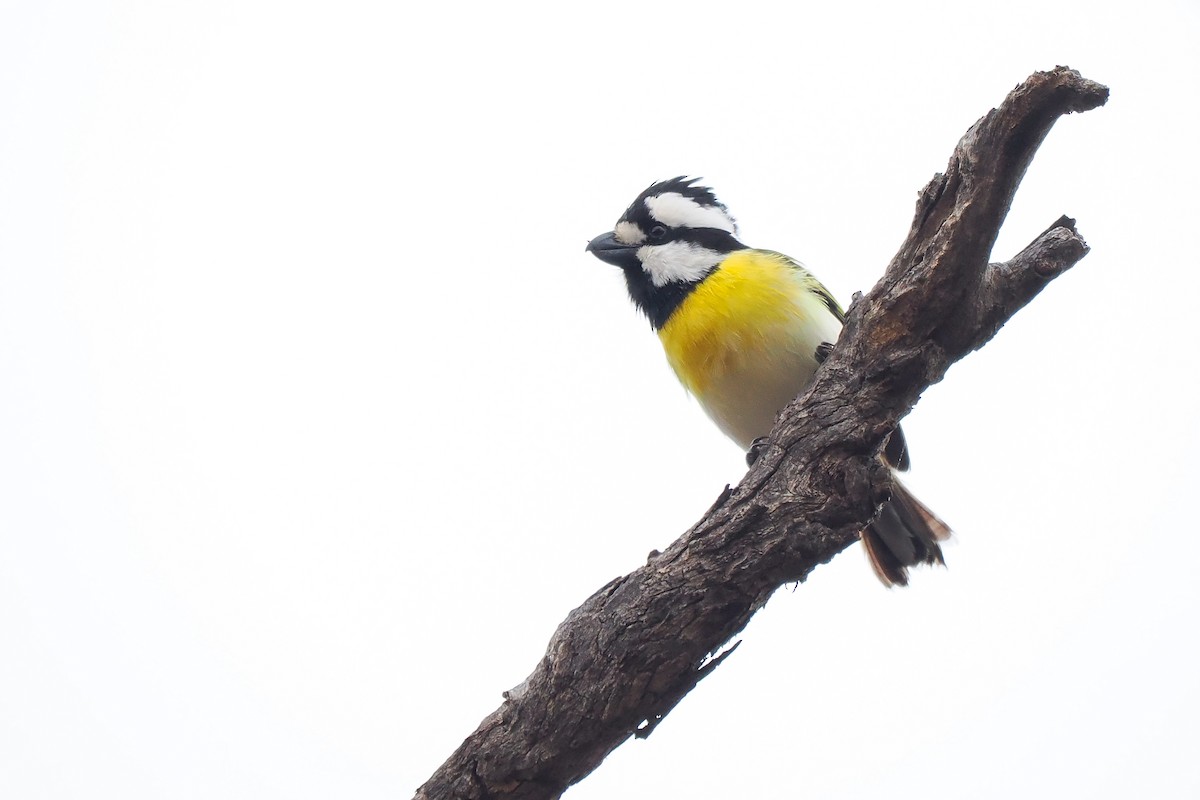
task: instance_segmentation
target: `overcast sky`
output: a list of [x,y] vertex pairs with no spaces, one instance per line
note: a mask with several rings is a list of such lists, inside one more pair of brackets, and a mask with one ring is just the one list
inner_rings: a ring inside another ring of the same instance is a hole
[[993,257],[1008,258],[1064,213],[1075,216],[1093,252],[925,395],[907,422],[915,492],[957,529],[946,570],[920,570],[907,591],[881,589],[857,546],[771,601],[743,634],[744,644],[644,742],[628,742],[568,797],[1194,798],[1200,794],[1200,536],[1196,519],[1197,349],[1200,19],[1196,2],[843,4],[723,3],[80,3],[37,1],[0,4],[0,768],[3,798],[406,798],[535,665],[556,625],[594,590],[681,534],[744,469],[741,455],[682,392],[614,270],[583,251],[653,179],[702,175],[740,220],[744,241],[804,260],[843,302],[874,284],[907,231],[918,190],[941,168],[961,134],[1030,72],[1065,63],[1113,89],[1108,107],[1058,122],[1027,174]]

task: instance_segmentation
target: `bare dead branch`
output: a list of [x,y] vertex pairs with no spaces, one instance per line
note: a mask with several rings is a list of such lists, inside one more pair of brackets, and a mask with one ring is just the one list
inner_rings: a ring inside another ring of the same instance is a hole
[[756,463],[737,488],[724,492],[706,516],[662,553],[653,553],[645,566],[602,587],[560,625],[534,672],[474,731],[416,794],[420,800],[451,798],[553,799],[596,768],[613,749],[632,736],[645,736],[729,652],[710,658],[735,636],[781,584],[800,580],[852,543],[889,493],[890,474],[876,457],[883,441],[926,388],[942,378],[950,364],[986,343],[1017,310],[1088,252],[1072,221],[1064,217],[1008,262],[989,265],[988,258],[1017,187],[1042,140],[1059,117],[1104,105],[1109,90],[1063,67],[1030,76],[962,137],[947,166],[921,192],[910,232],[877,286],[852,305],[840,340],[805,392],[783,413]]

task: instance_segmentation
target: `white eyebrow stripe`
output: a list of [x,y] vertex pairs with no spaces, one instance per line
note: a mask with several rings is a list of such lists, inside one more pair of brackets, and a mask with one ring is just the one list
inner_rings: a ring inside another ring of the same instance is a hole
[[651,215],[655,220],[668,227],[703,228],[713,228],[735,233],[736,229],[733,221],[727,213],[718,207],[701,205],[691,198],[675,192],[668,192],[645,198],[645,204]]
[[725,256],[721,253],[687,241],[673,241],[662,245],[649,245],[639,248],[637,254],[644,271],[649,275],[654,286],[660,288],[672,282],[692,283],[699,280],[709,273]]
[[614,237],[623,244],[629,245],[640,244],[645,240],[646,234],[635,223],[628,221],[621,221],[616,224],[614,231]]

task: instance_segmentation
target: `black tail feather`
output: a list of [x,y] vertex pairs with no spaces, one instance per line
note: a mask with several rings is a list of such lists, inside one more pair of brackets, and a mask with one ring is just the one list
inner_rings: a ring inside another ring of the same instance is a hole
[[908,567],[920,564],[945,564],[939,542],[946,540],[952,535],[951,529],[894,477],[894,486],[891,499],[883,505],[878,516],[861,534],[863,545],[871,564],[880,580],[886,585],[906,586],[908,582]]

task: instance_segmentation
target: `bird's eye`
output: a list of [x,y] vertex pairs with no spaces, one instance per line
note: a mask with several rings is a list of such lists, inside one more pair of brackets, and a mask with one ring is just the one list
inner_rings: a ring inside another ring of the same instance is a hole
[[667,230],[663,225],[654,225],[649,232],[648,237],[650,240],[657,241],[661,241],[666,236]]

